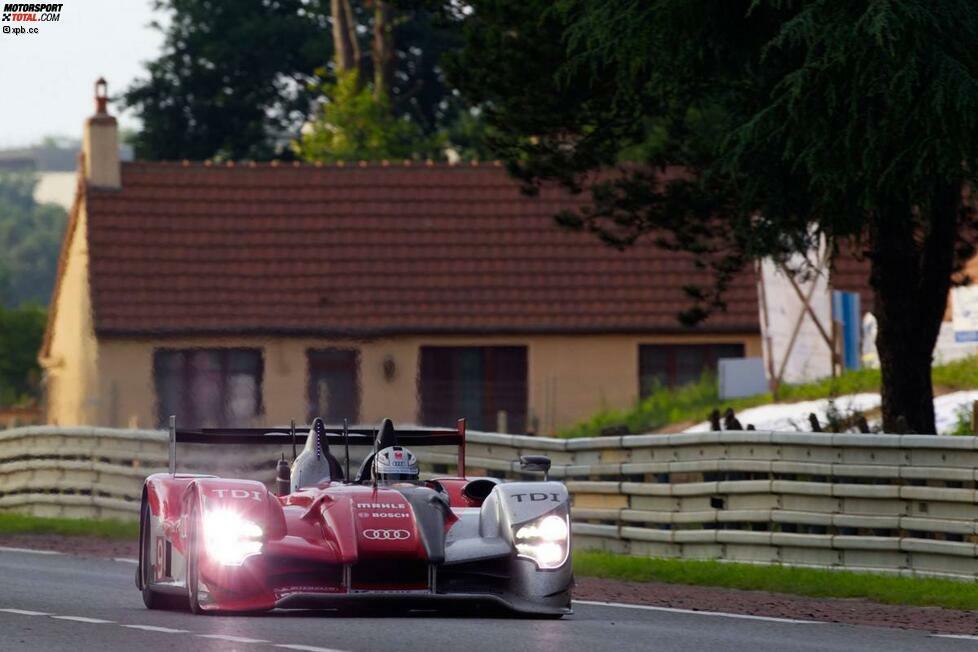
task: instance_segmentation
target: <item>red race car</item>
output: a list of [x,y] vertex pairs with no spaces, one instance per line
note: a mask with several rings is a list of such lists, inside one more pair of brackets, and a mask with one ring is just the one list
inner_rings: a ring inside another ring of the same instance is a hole
[[[550,459],[536,455],[520,458],[524,471],[544,471],[543,482],[505,482],[489,477],[470,478],[465,475],[465,425],[460,419],[457,429],[396,429],[388,419],[377,429],[330,427],[317,418],[306,434],[297,434],[294,428],[177,430],[170,419],[170,473],[155,474],[146,479],[141,500],[140,551],[136,582],[147,608],[190,608],[194,613],[268,610],[278,607],[325,608],[388,600],[408,608],[468,601],[497,604],[515,612],[557,618],[570,612],[572,582],[569,496],[564,484],[546,480]],[[304,445],[291,464],[280,460],[277,493],[257,481],[175,473],[176,443],[281,444]],[[458,475],[421,480],[412,446],[457,446]],[[365,446],[369,452],[354,474],[350,470],[350,447]],[[345,469],[330,451],[337,446],[345,447]]]

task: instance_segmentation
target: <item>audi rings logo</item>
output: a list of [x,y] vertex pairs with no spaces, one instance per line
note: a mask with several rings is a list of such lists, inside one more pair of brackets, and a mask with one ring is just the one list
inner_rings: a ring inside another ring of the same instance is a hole
[[411,535],[409,531],[401,529],[365,529],[362,534],[367,540],[407,540]]

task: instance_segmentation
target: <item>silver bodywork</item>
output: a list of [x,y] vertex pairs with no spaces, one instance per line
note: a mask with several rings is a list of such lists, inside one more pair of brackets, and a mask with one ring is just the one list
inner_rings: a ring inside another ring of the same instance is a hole
[[456,510],[459,521],[449,530],[446,541],[444,571],[450,571],[453,565],[470,564],[496,559],[508,566],[509,584],[497,598],[517,611],[557,614],[570,612],[570,591],[573,581],[569,538],[565,562],[555,569],[539,569],[535,563],[516,554],[514,533],[520,526],[550,514],[556,514],[569,520],[570,502],[566,486],[557,482],[514,482],[497,484],[479,508]]

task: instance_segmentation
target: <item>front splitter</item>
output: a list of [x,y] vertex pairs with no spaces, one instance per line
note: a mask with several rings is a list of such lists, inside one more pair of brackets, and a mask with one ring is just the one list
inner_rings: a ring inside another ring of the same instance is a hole
[[500,607],[521,615],[561,616],[574,613],[569,606],[553,606],[514,596],[490,594],[476,594],[454,593],[450,594],[379,592],[363,592],[346,594],[294,593],[280,598],[276,603],[276,608],[289,609],[324,609],[346,607],[366,606],[370,604],[393,604],[404,609],[436,609],[465,603],[474,604],[478,603]]

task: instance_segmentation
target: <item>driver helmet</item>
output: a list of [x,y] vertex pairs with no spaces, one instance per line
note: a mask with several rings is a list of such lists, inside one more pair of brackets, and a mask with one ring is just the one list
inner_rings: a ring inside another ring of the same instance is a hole
[[418,482],[420,473],[416,457],[409,449],[399,446],[390,446],[379,451],[376,455],[374,461],[374,476],[378,482]]

